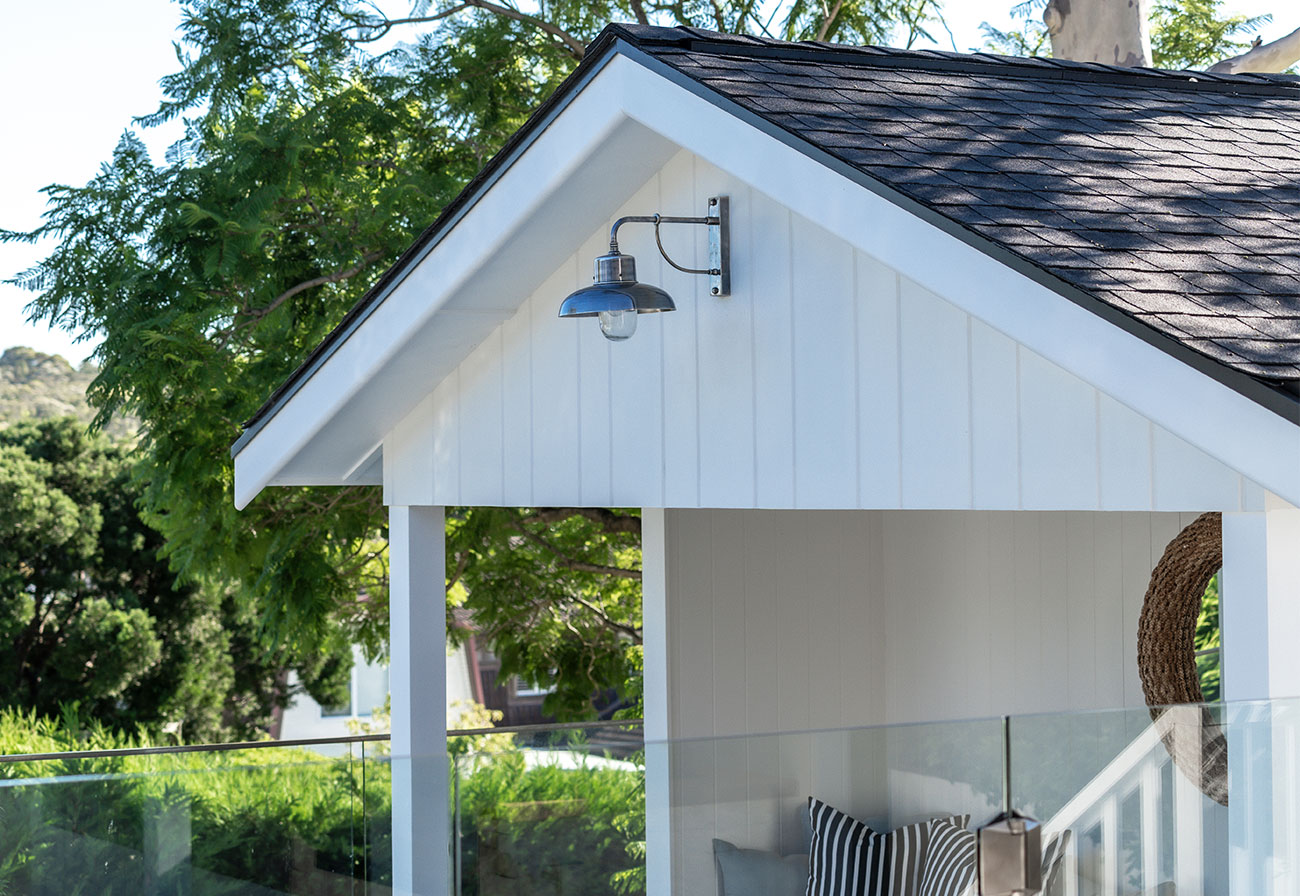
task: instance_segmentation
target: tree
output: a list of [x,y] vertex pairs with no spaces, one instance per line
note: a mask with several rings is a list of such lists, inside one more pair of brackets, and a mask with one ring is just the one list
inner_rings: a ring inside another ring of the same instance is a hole
[[[1114,10],[1101,0],[1070,7],[1070,27],[1066,28],[1060,9],[1046,0],[1027,0],[1012,9],[1013,16],[1024,23],[1020,30],[1003,32],[983,22],[985,49],[1008,55],[1045,56],[1128,65],[1145,65],[1174,70],[1191,69],[1226,70],[1216,61],[1254,50],[1246,38],[1271,21],[1271,16],[1221,16],[1221,0],[1166,0],[1156,3],[1148,20],[1146,0]],[[1097,8],[1099,27],[1095,28],[1087,10]],[[1291,63],[1281,62],[1276,71]],[[1104,58],[1108,47],[1112,58]],[[1299,48],[1291,61],[1300,57]]]
[[[77,370],[62,357],[43,353],[27,347],[10,347],[0,355],[0,428],[7,423],[27,419],[46,419],[72,415],[87,424],[95,414],[86,401],[85,389],[98,371],[92,364],[84,364]],[[137,422],[128,418],[114,418],[104,430],[112,438],[133,439]]]
[[1059,58],[1124,66],[1150,66],[1152,58],[1148,0],[1076,0],[1072,3],[1050,0],[1044,9],[1043,18],[1051,38],[1053,55]]
[[[639,679],[642,639],[640,573],[640,520],[635,513],[597,509],[480,509],[457,512],[449,522],[447,549],[453,600],[472,608],[478,633],[494,646],[501,663],[501,674],[555,682],[554,691],[547,696],[543,709],[561,717],[579,717],[590,712],[592,694],[615,686],[627,697],[634,699],[640,691],[631,683]],[[460,638],[465,632],[448,627]]]
[[[679,0],[564,0],[526,8],[488,0],[423,4],[408,19],[388,20],[349,0],[193,0],[184,5],[183,69],[163,82],[166,100],[141,126],[182,117],[186,136],[156,165],[130,131],[96,177],[83,187],[51,186],[45,223],[34,232],[0,234],[7,240],[56,239],[54,253],[14,281],[35,291],[31,317],[103,336],[90,395],[102,421],[124,409],[140,419],[144,517],[165,536],[164,553],[184,582],[237,591],[255,604],[264,634],[299,662],[316,655],[343,631],[376,655],[386,643],[385,513],[376,488],[268,489],[240,515],[233,511],[228,447],[245,421],[580,60],[586,44],[608,20],[652,21],[789,37],[883,43],[896,28],[908,44],[923,33],[937,0],[795,0],[776,6],[745,0],[684,3]],[[511,513],[468,511],[451,515],[455,581],[510,668],[527,677],[562,675],[556,707],[579,712],[576,694],[593,686],[628,686],[639,637],[636,516],[616,513],[596,522],[583,510],[546,509]],[[396,29],[428,29],[383,53],[368,49]]]
[[1255,34],[1272,19],[1270,15],[1220,17],[1220,0],[1180,0],[1180,2],[1157,2],[1154,8],[1151,21],[1155,38],[1152,49],[1152,61],[1156,67],[1173,70],[1211,68],[1221,59],[1250,50],[1251,42],[1245,37]]
[[1300,29],[1269,43],[1258,41],[1248,46],[1236,40],[1236,36],[1253,31],[1272,17],[1219,17],[1220,0],[1158,0],[1153,5],[1147,0],[1048,0],[1042,13],[1054,55],[1061,58],[1129,66],[1143,66],[1208,68],[1217,72],[1281,71],[1300,59]]
[[[275,689],[278,659],[255,644],[256,620],[234,595],[181,584],[157,555],[162,537],[142,521],[134,506],[138,493],[125,452],[102,436],[90,436],[76,419],[62,418],[36,423],[22,423],[0,430],[0,639],[13,646],[0,657],[0,706],[37,711],[47,717],[58,717],[64,704],[78,704],[79,715],[122,731],[172,729],[192,738],[211,739],[225,735],[248,736],[265,727],[274,706],[290,696]],[[322,693],[337,692],[347,665],[323,661],[300,671]]]

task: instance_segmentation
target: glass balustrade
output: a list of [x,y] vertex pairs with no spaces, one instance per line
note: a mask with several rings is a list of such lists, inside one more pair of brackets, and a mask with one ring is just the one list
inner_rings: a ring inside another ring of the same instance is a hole
[[[1046,895],[1062,896],[1295,896],[1300,884],[1300,700],[1256,702],[1019,716],[1010,717],[1012,805],[1041,822]],[[732,894],[725,881],[729,868],[741,882],[806,859],[810,843],[809,798],[820,800],[882,833],[942,817],[956,817],[972,831],[1001,811],[1004,791],[1003,720],[991,719],[647,742],[649,877],[662,882],[659,892]],[[790,895],[805,891],[792,881]]]
[[[974,828],[1001,809],[1004,783],[1002,719],[977,720],[645,742],[634,723],[448,733],[448,754],[417,761],[387,755],[387,743],[371,739],[333,745],[339,756],[309,745],[136,754],[74,754],[0,762],[0,892],[28,896],[88,894],[391,894],[393,885],[392,783],[443,766],[448,774],[447,853],[416,843],[413,860],[447,868],[446,891],[461,896],[586,896],[590,894],[731,894],[720,871],[776,860],[797,893],[809,844],[808,799],[813,796],[882,832],[945,815]],[[1010,718],[1011,797],[1014,807],[1040,820],[1049,859],[1047,892],[1053,896],[1291,896],[1300,890],[1300,700],[1173,708],[1155,715],[1144,708]]]
[[448,737],[452,764],[452,892],[461,896],[568,896],[572,894],[645,894],[645,782],[642,735],[639,723],[590,726],[534,727],[507,734],[491,733]]
[[[237,749],[202,749],[177,752],[134,750],[68,754],[0,763],[0,892],[28,896],[112,896],[230,894],[386,894],[391,871],[389,835],[390,776],[380,740],[354,740],[297,747],[260,745]],[[324,756],[318,748],[330,749],[342,755]]]

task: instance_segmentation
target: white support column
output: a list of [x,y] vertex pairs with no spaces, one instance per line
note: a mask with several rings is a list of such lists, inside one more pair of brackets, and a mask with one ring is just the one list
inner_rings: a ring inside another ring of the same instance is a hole
[[671,732],[669,716],[669,663],[665,510],[655,508],[642,508],[642,581],[644,733],[646,741],[646,838],[647,896],[668,896],[672,890],[671,778],[668,739]]
[[[1300,580],[1300,511],[1271,496],[1262,512],[1223,514],[1224,564],[1221,580],[1224,698],[1230,701],[1279,701],[1300,696]],[[1284,745],[1290,737],[1289,707],[1276,703],[1234,708],[1229,715],[1229,821],[1231,893],[1257,895],[1300,892],[1300,878],[1292,825],[1297,781],[1286,779],[1289,769]]]
[[1252,700],[1300,697],[1300,603],[1300,511],[1269,495],[1267,510],[1260,512],[1223,514],[1224,556],[1221,617],[1224,646],[1224,696],[1230,700]]
[[393,892],[402,896],[445,896],[450,890],[449,790],[446,733],[445,525],[443,507],[417,506],[392,506],[389,512],[390,612],[390,677],[392,740],[392,832]]

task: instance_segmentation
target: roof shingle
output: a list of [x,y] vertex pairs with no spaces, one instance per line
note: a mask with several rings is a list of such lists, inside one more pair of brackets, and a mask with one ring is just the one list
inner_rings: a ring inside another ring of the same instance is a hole
[[1218,363],[1271,382],[1300,380],[1300,81],[1289,76],[1224,76],[1139,70],[1061,62],[744,39],[694,30],[615,25],[619,36],[716,93],[1116,309]]

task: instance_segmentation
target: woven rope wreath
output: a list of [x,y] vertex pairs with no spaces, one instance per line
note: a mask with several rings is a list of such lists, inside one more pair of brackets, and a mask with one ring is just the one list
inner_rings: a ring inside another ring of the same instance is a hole
[[1147,704],[1175,765],[1207,796],[1226,807],[1228,802],[1227,779],[1227,741],[1220,727],[1205,708],[1195,658],[1194,638],[1202,597],[1211,578],[1222,566],[1222,526],[1220,513],[1205,513],[1180,532],[1166,549],[1151,578],[1142,609],[1138,633],[1138,667]]

